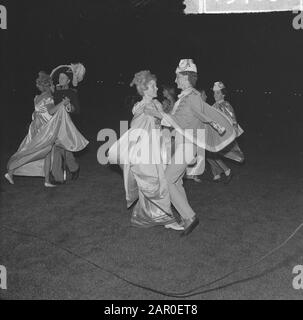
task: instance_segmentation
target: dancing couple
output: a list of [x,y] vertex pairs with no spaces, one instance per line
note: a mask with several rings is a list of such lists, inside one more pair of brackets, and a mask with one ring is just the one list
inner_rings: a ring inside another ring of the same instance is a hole
[[[170,114],[164,113],[162,106],[157,99],[157,78],[148,71],[142,71],[136,74],[130,86],[135,85],[138,92],[142,97],[141,101],[134,105],[132,110],[133,118],[130,128],[119,140],[112,145],[109,151],[109,163],[120,163],[123,169],[124,183],[128,208],[135,204],[132,214],[131,221],[134,226],[145,227],[160,225],[182,232],[182,237],[190,234],[199,223],[199,219],[189,204],[183,185],[183,177],[189,165],[195,162],[198,154],[203,154],[204,149],[214,152],[220,151],[232,142],[236,138],[236,133],[232,124],[226,116],[202,100],[199,92],[194,88],[197,80],[197,68],[191,59],[182,59],[176,70],[176,83],[181,92]],[[171,127],[175,130],[175,140],[174,153],[170,155],[170,148],[167,148],[167,138],[163,138],[160,128]],[[150,154],[150,163],[140,161],[142,154]],[[190,146],[192,151],[190,155],[186,153],[185,145]],[[204,139],[200,139],[198,130],[204,130]],[[177,211],[181,219],[173,214],[172,205]],[[150,139],[145,139],[147,134]]]
[[67,87],[71,78],[75,86],[82,80],[85,72],[84,66],[80,64],[72,64],[69,66],[60,66],[53,71],[60,71],[59,78],[59,84],[62,88],[62,91],[55,90],[52,77],[55,73],[49,75],[42,71],[36,80],[36,85],[41,93],[34,98],[35,109],[32,115],[32,121],[29,127],[28,133],[22,142],[17,151],[8,161],[5,177],[10,184],[14,184],[13,176],[40,176],[45,178],[44,187],[54,187],[63,180],[64,170],[61,159],[64,153],[66,165],[70,168],[75,167],[74,172],[79,170],[78,166],[74,159],[72,152],[76,152],[84,149],[89,142],[82,135],[75,126],[69,114],[76,110],[77,103],[73,93]]

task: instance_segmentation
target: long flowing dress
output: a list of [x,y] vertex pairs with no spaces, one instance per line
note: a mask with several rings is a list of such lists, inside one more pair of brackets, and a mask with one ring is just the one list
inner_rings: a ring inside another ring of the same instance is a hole
[[111,147],[109,151],[109,159],[110,163],[115,164],[119,163],[123,169],[124,183],[126,195],[127,207],[130,207],[138,200],[132,212],[131,221],[132,225],[139,227],[151,227],[157,225],[162,225],[169,224],[175,221],[171,211],[171,203],[167,184],[164,172],[165,168],[164,159],[166,156],[165,143],[161,140],[160,124],[155,118],[144,113],[145,109],[157,109],[153,102],[147,103],[142,100],[133,107],[133,117],[130,129],[115,143]]
[[60,105],[57,111],[54,115],[50,115],[47,108],[54,103],[52,96],[48,94],[44,94],[40,100],[35,97],[35,109],[32,116],[32,121],[29,127],[28,133],[20,145],[17,151],[9,160],[7,166],[8,171],[13,171],[13,175],[28,176],[45,176],[44,167],[45,158],[49,153],[54,145],[58,145],[63,147],[67,150],[74,151],[79,151],[85,148],[88,142],[75,127],[70,118],[63,104]]

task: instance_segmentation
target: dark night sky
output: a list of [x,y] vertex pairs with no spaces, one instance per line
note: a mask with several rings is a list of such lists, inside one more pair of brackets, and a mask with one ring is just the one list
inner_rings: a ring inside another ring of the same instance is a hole
[[[149,69],[158,76],[158,84],[174,81],[176,67],[181,58],[193,58],[198,67],[199,75],[198,87],[208,88],[209,103],[214,102],[210,89],[215,81],[221,80],[225,83],[231,94],[229,98],[235,107],[238,119],[246,132],[244,140],[261,141],[262,148],[279,148],[283,141],[283,148],[294,148],[290,141],[296,145],[301,145],[302,96],[294,95],[295,91],[303,94],[302,74],[303,70],[303,30],[295,30],[291,24],[295,15],[291,12],[254,14],[184,15],[182,1],[174,0],[150,0],[148,5],[138,8],[131,6],[131,0],[81,0],[25,1],[9,0],[7,5],[8,13],[8,30],[0,30],[1,42],[1,90],[1,120],[0,131],[6,132],[0,138],[7,144],[20,143],[19,139],[25,134],[27,128],[24,124],[30,122],[33,105],[33,98],[38,92],[35,86],[35,80],[40,69],[49,72],[58,65],[79,62],[84,64],[87,71],[84,80],[78,88],[81,103],[84,134],[95,136],[100,127],[114,127],[119,119],[129,119],[131,104],[129,96],[135,94],[135,89],[128,86],[134,74],[142,69]],[[119,80],[125,81],[125,86],[116,85]],[[104,85],[97,84],[97,80],[104,80]],[[265,91],[272,91],[272,95],[264,94]],[[16,124],[15,114],[20,118]],[[244,93],[235,91],[243,88]],[[259,140],[260,136],[268,139]]]
[[38,71],[42,69],[48,71],[60,64],[81,61],[87,68],[86,82],[99,80],[114,81],[122,74],[123,79],[128,81],[133,74],[141,69],[150,69],[162,79],[170,79],[180,58],[191,57],[198,65],[201,84],[207,85],[219,79],[227,82],[233,87],[260,89],[285,90],[289,91],[298,90],[303,91],[302,75],[303,39],[303,30],[293,30],[292,21],[294,16],[291,12],[281,13],[215,15],[194,15],[186,16],[182,14],[183,6],[181,1],[160,1],[150,0],[149,4],[139,8],[131,5],[131,0],[84,0],[22,1],[10,0],[8,4],[8,30],[2,33],[2,59],[4,71],[8,73],[4,85],[17,88],[31,85],[34,80]]

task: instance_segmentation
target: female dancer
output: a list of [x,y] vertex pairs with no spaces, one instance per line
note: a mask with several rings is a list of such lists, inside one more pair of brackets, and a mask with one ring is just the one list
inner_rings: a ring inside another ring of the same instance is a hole
[[109,159],[111,163],[119,163],[123,168],[127,205],[128,208],[138,201],[134,208],[132,213],[131,222],[134,226],[141,227],[149,227],[157,225],[165,225],[169,228],[175,221],[171,211],[171,204],[167,184],[164,173],[165,166],[163,159],[165,151],[165,143],[161,144],[160,131],[160,124],[157,124],[154,117],[145,113],[148,110],[162,110],[161,104],[154,99],[157,95],[156,77],[148,71],[137,72],[130,86],[136,86],[138,92],[142,97],[141,101],[135,104],[132,110],[133,116],[131,127],[109,150]]
[[[14,184],[13,175],[26,176],[40,176],[45,177],[45,187],[53,187],[54,185],[50,183],[51,152],[53,145],[60,145],[64,146],[69,150],[76,151],[80,151],[87,145],[87,141],[75,127],[71,121],[67,113],[66,108],[70,108],[70,104],[69,99],[64,99],[58,105],[54,105],[54,101],[52,96],[53,86],[50,76],[44,72],[40,72],[35,84],[42,93],[34,98],[35,107],[28,133],[22,142],[17,151],[9,160],[7,166],[8,171],[4,177],[12,184]],[[73,133],[68,135],[67,132]]]
[[[238,162],[243,163],[244,161],[244,155],[236,141],[235,141],[224,149],[218,154],[214,154],[208,157],[208,161],[211,167],[212,172],[214,177],[213,180],[217,182],[222,180],[221,176],[223,172],[225,176],[224,184],[230,183],[232,177],[232,173],[230,168],[224,163],[220,157],[220,155]],[[214,108],[225,115],[233,125],[238,137],[243,133],[243,129],[239,125],[236,118],[234,110],[230,104],[230,103],[225,100],[225,97],[227,93],[226,88],[222,82],[215,82],[213,88],[215,103],[213,106]]]

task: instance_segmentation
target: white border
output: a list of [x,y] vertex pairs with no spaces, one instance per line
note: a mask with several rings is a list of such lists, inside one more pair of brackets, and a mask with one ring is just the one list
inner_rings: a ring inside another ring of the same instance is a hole
[[189,13],[187,14],[229,14],[236,13],[234,14],[245,13],[256,13],[275,12],[284,12],[303,11],[303,0],[300,0],[300,3],[299,8],[295,7],[291,9],[289,8],[272,10],[268,9],[252,10],[247,10],[247,11],[239,9],[240,10],[224,11],[219,11],[207,10],[206,12],[206,0],[195,0],[198,1],[198,11]]

